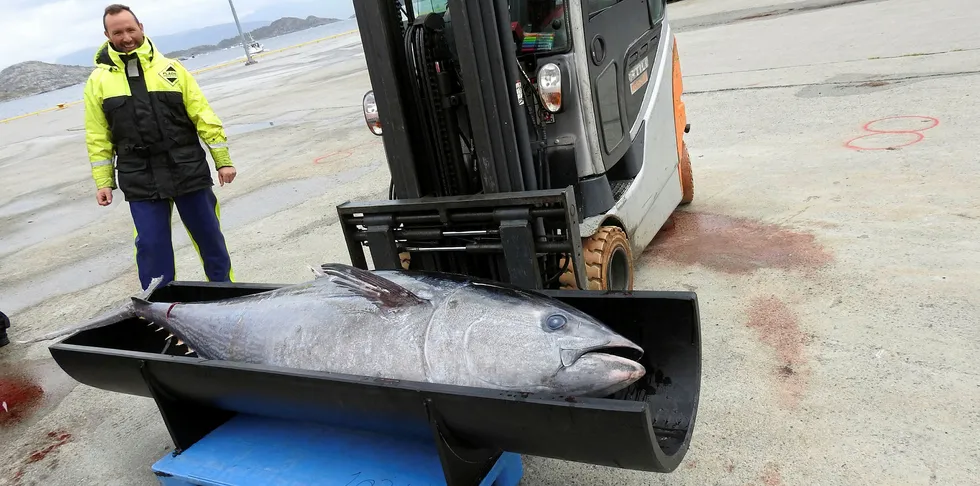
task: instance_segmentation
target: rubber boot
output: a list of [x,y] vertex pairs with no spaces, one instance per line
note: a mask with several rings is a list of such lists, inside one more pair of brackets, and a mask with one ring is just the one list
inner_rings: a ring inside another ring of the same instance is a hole
[[10,326],[10,321],[8,317],[0,311],[0,348],[10,343],[7,334],[7,330]]

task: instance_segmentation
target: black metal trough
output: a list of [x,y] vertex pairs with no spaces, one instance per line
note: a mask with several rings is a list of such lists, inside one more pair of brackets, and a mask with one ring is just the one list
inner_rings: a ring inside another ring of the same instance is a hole
[[[643,348],[647,377],[628,389],[606,398],[559,397],[354,376],[202,359],[181,354],[182,349],[165,349],[165,333],[157,332],[136,318],[102,328],[80,332],[52,344],[49,352],[64,371],[81,383],[109,391],[154,398],[179,454],[238,413],[331,424],[435,441],[449,485],[475,484],[503,451],[621,468],[669,473],[679,465],[689,448],[698,405],[701,373],[700,317],[695,293],[650,291],[606,292],[578,291],[541,291],[596,317]],[[274,289],[279,285],[264,284],[176,282],[157,290],[149,300],[190,302],[221,299]]]

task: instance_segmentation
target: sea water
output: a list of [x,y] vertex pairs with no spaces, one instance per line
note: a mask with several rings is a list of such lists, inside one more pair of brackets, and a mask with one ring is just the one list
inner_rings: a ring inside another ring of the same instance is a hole
[[[68,103],[82,100],[84,83],[41,94],[0,103],[0,120],[54,107],[61,103]],[[287,47],[357,29],[357,21],[352,19],[342,21],[267,39],[257,39],[264,47],[266,52]],[[244,62],[245,56],[244,48],[239,44],[230,48],[199,55],[181,62],[187,69],[192,71],[239,59]],[[93,46],[93,60],[95,54]]]

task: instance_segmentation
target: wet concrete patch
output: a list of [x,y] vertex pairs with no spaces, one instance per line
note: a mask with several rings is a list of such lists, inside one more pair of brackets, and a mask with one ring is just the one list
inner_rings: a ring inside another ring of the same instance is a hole
[[[78,143],[83,137],[83,133],[73,133],[36,136],[33,131],[26,130],[22,131],[12,131],[5,132],[2,140],[4,144],[3,149],[0,153],[0,169],[16,168],[26,160],[43,157],[51,152],[56,148]],[[20,140],[15,140],[17,136],[26,137]]]
[[380,160],[373,163],[347,170],[331,175],[285,181],[261,188],[222,204],[222,226],[230,229],[259,220],[324,194],[331,188],[341,184],[352,182],[380,168],[382,164]]
[[[339,220],[339,216],[336,212],[332,212],[327,215],[313,222],[298,228],[287,235],[286,239],[298,238],[306,235],[315,230],[327,227],[337,223]],[[384,190],[361,198],[357,198],[358,201],[388,201],[388,191]]]
[[271,120],[266,122],[244,123],[233,123],[225,125],[225,132],[229,137],[248,133],[274,127],[275,123]]
[[[856,73],[848,73],[831,77],[822,83],[804,86],[797,92],[796,96],[802,98],[812,98],[859,95],[872,93],[896,88],[914,81],[914,75],[904,76],[900,74],[895,75],[889,74],[887,79],[881,79],[882,76]],[[907,77],[911,79],[901,79]]]
[[689,265],[702,265],[717,271],[732,274],[746,274],[762,268],[794,269],[813,270],[833,261],[832,255],[820,245],[813,234],[795,231],[776,225],[718,214],[679,211],[672,216],[670,222],[656,237],[646,252],[654,258]]
[[682,32],[748,21],[773,18],[788,15],[798,14],[861,3],[872,3],[883,2],[887,0],[803,0],[798,2],[785,5],[779,8],[767,7],[758,7],[703,15],[684,19],[672,20],[671,24],[677,32]]
[[59,205],[55,204],[45,204],[42,208],[30,212],[20,211],[16,217],[4,219],[0,214],[0,221],[3,225],[3,231],[0,235],[0,257],[11,254],[22,249],[27,248],[42,242],[47,239],[68,233],[92,223],[108,214],[94,209],[90,206],[96,204],[94,198],[89,200],[66,202]]
[[40,193],[24,195],[27,197],[19,197],[8,202],[0,206],[0,220],[32,211],[38,210],[57,203],[61,198],[48,192],[40,192]]
[[[349,125],[353,119],[362,120],[363,116],[359,106],[328,107],[304,110],[293,110],[282,116],[278,116],[274,119],[251,122],[231,123],[226,124],[226,132],[229,137],[238,136],[269,129],[305,125],[313,127],[325,127],[332,128]],[[329,117],[315,117],[322,112],[328,112],[332,113],[344,108],[357,108],[358,110],[349,114]]]
[[106,246],[103,253],[80,261],[70,266],[65,266],[20,282],[15,285],[7,284],[0,296],[0,308],[9,315],[13,315],[55,296],[67,294],[86,289],[107,281],[120,275],[133,264],[133,248],[131,244],[125,245]]

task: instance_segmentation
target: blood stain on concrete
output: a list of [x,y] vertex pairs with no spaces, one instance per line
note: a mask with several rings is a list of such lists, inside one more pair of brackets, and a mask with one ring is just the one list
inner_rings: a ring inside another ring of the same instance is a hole
[[765,466],[762,474],[760,478],[765,486],[783,486],[784,484],[779,468],[775,465],[770,463]]
[[17,364],[0,369],[0,431],[16,429],[27,427],[41,418],[52,407],[56,406],[78,383],[62,370],[54,360],[46,359],[34,361],[19,361]]
[[19,423],[35,411],[36,407],[41,403],[44,396],[44,391],[42,387],[23,377],[9,376],[0,378],[0,427]]
[[44,448],[32,451],[28,459],[27,463],[30,464],[40,461],[46,458],[50,453],[71,441],[72,435],[63,431],[58,431],[56,432],[50,432],[47,434],[48,438],[54,442],[45,447]]
[[749,304],[747,326],[755,331],[760,341],[772,348],[775,352],[778,365],[775,370],[776,378],[779,383],[779,396],[781,404],[790,408],[797,408],[808,384],[809,372],[805,355],[805,346],[808,339],[801,329],[798,317],[787,304],[774,295],[755,297]]
[[[47,432],[45,445],[31,451],[27,456],[23,462],[23,466],[12,476],[15,483],[19,483],[26,473],[28,466],[45,460],[51,454],[72,440],[72,434],[62,430]],[[52,470],[57,468],[58,463],[57,459],[46,461],[45,465],[48,470]]]
[[813,234],[799,232],[773,224],[766,224],[746,219],[717,214],[680,211],[675,213],[654,239],[648,250],[654,257],[688,265],[699,264],[715,270],[731,274],[746,274],[762,268],[796,269],[813,270],[833,261],[832,255],[819,244]]

